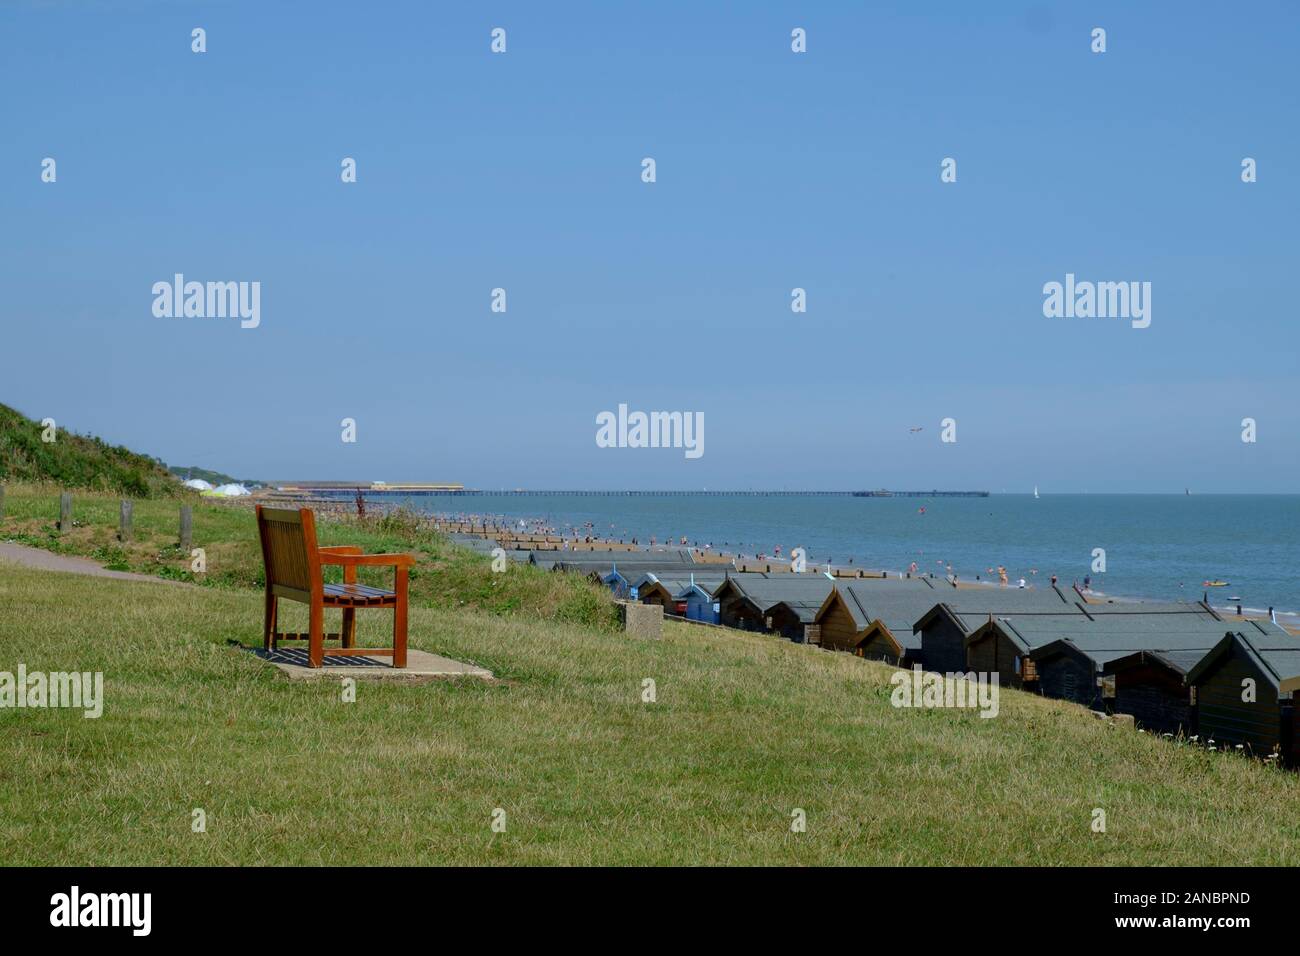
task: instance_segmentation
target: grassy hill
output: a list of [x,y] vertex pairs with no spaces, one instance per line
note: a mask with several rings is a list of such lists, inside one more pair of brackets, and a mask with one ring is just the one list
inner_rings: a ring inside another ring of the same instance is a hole
[[[1075,705],[1004,690],[998,718],[984,720],[971,711],[892,708],[887,666],[759,635],[671,624],[662,640],[637,640],[579,625],[459,610],[415,608],[410,621],[412,646],[489,666],[499,678],[402,686],[360,682],[355,702],[343,702],[338,681],[289,682],[241,648],[256,643],[262,610],[257,592],[102,580],[5,567],[0,576],[0,622],[22,620],[0,643],[0,669],[102,671],[106,708],[97,721],[70,710],[0,710],[0,839],[12,861],[38,865],[239,864],[889,864],[1275,864],[1300,863],[1300,778],[1240,757],[1169,743],[1095,720]],[[383,643],[387,616],[360,613],[363,642]],[[807,832],[790,831],[795,809],[806,812]],[[190,829],[195,808],[206,812],[207,832]],[[302,607],[286,603],[292,627],[305,621]],[[1106,812],[1106,832],[1092,831],[1095,809]],[[505,832],[490,829],[496,809],[505,811]],[[656,683],[654,703],[642,696],[647,677]]]
[[179,485],[159,460],[133,452],[124,447],[110,445],[97,437],[77,435],[58,426],[53,443],[42,441],[43,426],[6,405],[0,405],[0,483],[53,483],[65,488],[82,488],[116,492],[134,498],[151,498],[175,496],[181,493]]
[[[77,492],[71,530],[56,532],[57,498],[50,486],[9,486],[0,537],[204,587],[109,580],[29,570],[0,560],[0,671],[99,671],[104,675],[105,713],[97,720],[72,710],[0,708],[0,841],[14,862],[39,865],[258,864],[964,864],[1300,864],[1300,776],[1241,757],[1157,739],[1097,720],[1076,705],[1004,689],[995,719],[964,710],[894,708],[889,667],[767,636],[669,622],[663,640],[635,640],[618,633],[607,594],[580,578],[516,566],[494,575],[487,561],[400,514],[320,521],[321,543],[413,552],[411,646],[485,665],[497,678],[407,685],[360,682],[355,702],[344,702],[338,682],[290,683],[246,651],[260,642],[262,569],[251,508],[237,502],[193,501],[194,543],[208,553],[208,574],[194,575],[176,544],[177,501],[138,501],[133,542],[116,541],[117,493]],[[357,616],[361,643],[386,645],[391,616],[365,610]],[[306,630],[306,608],[283,602],[281,628]],[[206,813],[206,833],[191,830],[194,809]],[[796,810],[807,815],[806,833],[790,830]],[[506,812],[504,833],[490,828],[497,809]],[[1105,833],[1092,829],[1097,809],[1105,811]]]

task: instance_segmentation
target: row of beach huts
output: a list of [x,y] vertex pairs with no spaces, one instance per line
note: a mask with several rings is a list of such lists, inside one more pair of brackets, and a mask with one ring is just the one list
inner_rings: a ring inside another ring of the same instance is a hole
[[[560,572],[579,572],[609,587],[617,598],[662,605],[666,614],[713,625],[762,632],[903,667],[946,673],[997,673],[1000,685],[1076,702],[1101,712],[1131,715],[1137,726],[1153,733],[1192,736],[1218,747],[1234,747],[1293,766],[1300,765],[1300,742],[1291,695],[1300,687],[1300,638],[1267,621],[1226,620],[1206,603],[1096,602],[1069,588],[958,587],[944,578],[788,571],[748,572],[714,561],[701,562],[693,550],[525,550],[507,551],[511,558]],[[454,535],[463,543],[486,551],[496,543],[471,535]]]

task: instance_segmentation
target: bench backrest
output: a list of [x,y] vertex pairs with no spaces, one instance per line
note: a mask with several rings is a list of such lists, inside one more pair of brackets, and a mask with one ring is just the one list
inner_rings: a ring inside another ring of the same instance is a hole
[[322,579],[313,512],[308,509],[282,509],[268,508],[258,505],[256,511],[268,590],[274,595],[310,603],[312,595],[322,592]]

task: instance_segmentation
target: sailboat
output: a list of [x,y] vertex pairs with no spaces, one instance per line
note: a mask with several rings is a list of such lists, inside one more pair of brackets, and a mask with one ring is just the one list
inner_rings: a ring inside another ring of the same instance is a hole
[[1040,497],[1037,485],[1035,485],[1033,493],[1034,498],[1037,499]]

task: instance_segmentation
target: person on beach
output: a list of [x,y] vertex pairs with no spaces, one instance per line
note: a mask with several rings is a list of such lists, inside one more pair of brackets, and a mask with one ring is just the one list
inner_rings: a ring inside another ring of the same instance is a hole
[[1051,585],[1054,589],[1057,584],[1057,575],[1052,574],[1050,580]]

